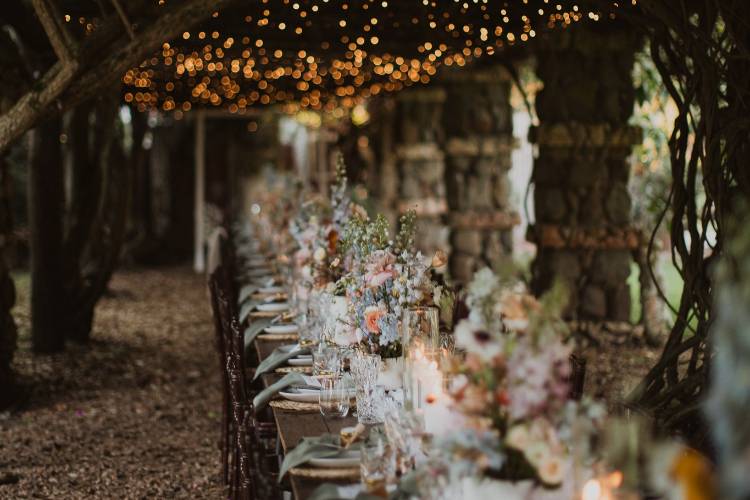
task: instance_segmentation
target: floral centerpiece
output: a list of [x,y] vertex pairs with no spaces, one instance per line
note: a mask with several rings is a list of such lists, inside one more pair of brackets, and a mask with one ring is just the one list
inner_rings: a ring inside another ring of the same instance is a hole
[[439,301],[441,288],[431,279],[431,267],[443,264],[440,257],[428,259],[414,249],[415,218],[416,214],[412,211],[401,217],[399,230],[395,238],[391,238],[388,223],[381,214],[372,220],[362,211],[354,211],[344,229],[342,241],[347,267],[351,270],[337,283],[336,288],[345,290],[349,305],[348,323],[353,340],[367,353],[378,354],[385,359],[399,357],[402,349],[399,324],[404,309],[418,305],[430,305]]
[[324,289],[328,284],[336,282],[344,272],[342,256],[339,245],[340,236],[352,210],[359,209],[351,200],[347,193],[347,179],[343,161],[340,156],[337,166],[336,180],[329,200],[319,196],[314,196],[302,203],[298,212],[289,224],[289,231],[295,239],[297,246],[293,259],[300,283],[308,289]]
[[510,280],[500,278],[487,268],[477,272],[467,289],[466,300],[470,315],[457,323],[455,330],[455,345],[465,353],[454,358],[452,370],[454,377],[449,390],[453,407],[466,417],[467,429],[445,435],[437,440],[438,455],[442,455],[451,468],[443,476],[464,477],[469,475],[513,482],[523,481],[523,488],[562,488],[565,479],[571,476],[571,422],[585,413],[588,419],[599,416],[598,409],[578,406],[568,398],[569,387],[571,343],[566,341],[567,329],[559,317],[565,304],[563,287],[556,286],[538,302]]

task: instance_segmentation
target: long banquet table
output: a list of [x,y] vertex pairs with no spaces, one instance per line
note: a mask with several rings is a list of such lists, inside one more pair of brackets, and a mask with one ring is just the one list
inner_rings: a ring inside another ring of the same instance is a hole
[[[305,413],[297,411],[287,411],[271,407],[277,427],[283,453],[293,448],[305,437],[318,436],[327,433],[338,434],[342,427],[357,425],[356,418],[350,416],[342,419],[325,419],[320,412]],[[288,479],[291,485],[294,498],[301,500],[307,498],[322,482],[317,480],[298,477],[290,474]],[[254,342],[259,361],[270,355],[274,349],[290,342],[286,341],[274,341],[257,338]],[[262,375],[263,383],[266,387],[280,379],[283,375],[275,373]]]

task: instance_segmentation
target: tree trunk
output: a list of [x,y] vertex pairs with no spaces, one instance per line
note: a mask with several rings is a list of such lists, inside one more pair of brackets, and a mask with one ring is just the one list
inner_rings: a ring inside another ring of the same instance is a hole
[[15,287],[5,257],[6,246],[9,242],[12,228],[12,211],[9,186],[9,173],[5,163],[4,158],[0,157],[0,389],[0,410],[8,406],[14,399],[16,386],[14,374],[10,366],[16,346],[17,336],[17,330],[11,311],[15,303]]
[[61,131],[61,119],[57,116],[39,125],[30,134],[29,157],[29,214],[31,266],[31,294],[32,344],[34,351],[45,353],[61,351],[64,347],[64,337],[59,324],[64,297],[63,276],[63,230],[64,190],[62,157],[59,139]]
[[131,199],[131,186],[133,179],[133,164],[126,159],[120,140],[114,139],[105,162],[104,177],[104,186],[105,190],[88,253],[90,261],[84,269],[84,282],[86,286],[77,305],[77,331],[85,334],[87,339],[91,332],[96,304],[104,294],[119,260],[125,238]]
[[105,98],[97,103],[95,110],[95,128],[92,140],[89,144],[89,111],[86,106],[76,111],[80,116],[71,121],[71,134],[74,161],[71,166],[71,207],[67,234],[65,242],[66,283],[66,296],[69,304],[65,311],[64,329],[67,338],[77,342],[86,342],[90,339],[91,322],[94,312],[89,313],[86,307],[81,310],[88,286],[85,267],[92,241],[95,241],[103,187],[103,171],[108,168],[111,146],[114,141],[114,125],[116,117],[117,104],[110,99]]
[[66,258],[69,275],[67,295],[69,304],[65,312],[66,337],[77,342],[87,342],[90,338],[96,303],[104,293],[118,260],[125,235],[132,180],[132,162],[125,162],[117,123],[118,103],[116,99],[105,98],[96,106],[96,131],[89,156],[94,158],[93,162],[82,161],[73,166],[73,194],[70,230],[66,242]]

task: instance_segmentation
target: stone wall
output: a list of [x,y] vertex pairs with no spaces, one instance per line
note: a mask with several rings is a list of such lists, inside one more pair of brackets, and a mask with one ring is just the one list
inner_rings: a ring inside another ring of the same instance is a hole
[[511,153],[515,144],[512,134],[512,110],[510,104],[511,83],[506,71],[500,67],[444,70],[440,81],[447,95],[443,111],[445,170],[446,199],[449,210],[446,221],[450,229],[450,268],[452,277],[461,283],[469,281],[474,271],[486,265],[495,267],[512,252],[512,227],[520,222],[519,216],[510,204],[511,187],[507,173],[511,165]]
[[630,171],[629,157],[632,145],[641,140],[640,130],[626,125],[633,110],[635,93],[631,74],[638,40],[631,30],[596,32],[586,23],[568,29],[558,30],[537,51],[537,73],[545,86],[535,99],[540,125],[530,131],[530,139],[540,148],[533,175],[536,224],[529,229],[529,238],[539,246],[533,272],[532,287],[535,293],[542,293],[559,277],[568,283],[572,293],[567,315],[569,319],[627,321],[630,313],[630,296],[626,281],[630,273],[633,249],[639,244],[637,234],[630,224],[631,203],[627,185]]
[[423,87],[401,91],[396,98],[395,129],[395,162],[398,175],[398,198],[395,202],[396,213],[401,214],[410,209],[416,210],[418,219],[417,247],[428,255],[438,249],[447,250],[447,232],[442,218],[446,211],[444,174],[445,170],[445,156],[439,145],[443,137],[441,117],[445,94],[441,87]]

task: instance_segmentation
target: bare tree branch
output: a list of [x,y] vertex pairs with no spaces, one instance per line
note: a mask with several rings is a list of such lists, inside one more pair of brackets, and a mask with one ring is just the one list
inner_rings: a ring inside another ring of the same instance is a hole
[[123,8],[119,1],[120,0],[111,0],[116,10],[118,15],[122,21],[123,24],[131,40],[135,40],[135,34],[133,30],[132,26]]
[[[138,34],[138,39],[123,44],[122,37],[110,37],[108,33],[94,34],[81,45],[76,59],[66,66],[61,62],[56,63],[39,82],[8,111],[0,117],[0,153],[30,128],[44,115],[49,113],[54,102],[59,100],[56,112],[69,108],[98,93],[105,87],[117,83],[127,69],[136,65],[159,48],[163,43],[172,39],[209,17],[214,13],[240,0],[185,0],[176,7],[164,7],[164,13],[152,19],[148,19],[141,23],[142,29]],[[105,26],[110,20],[105,20]]]
[[25,94],[5,113],[0,118],[0,153],[25,132],[30,129],[41,116],[54,102],[67,87],[75,76],[78,65],[77,60],[66,64],[58,62],[49,70],[35,88]]
[[63,24],[63,20],[61,15],[54,4],[49,3],[48,0],[32,0],[32,4],[39,20],[43,27],[55,53],[62,63],[69,63],[73,62],[75,49],[75,42],[70,36]]

